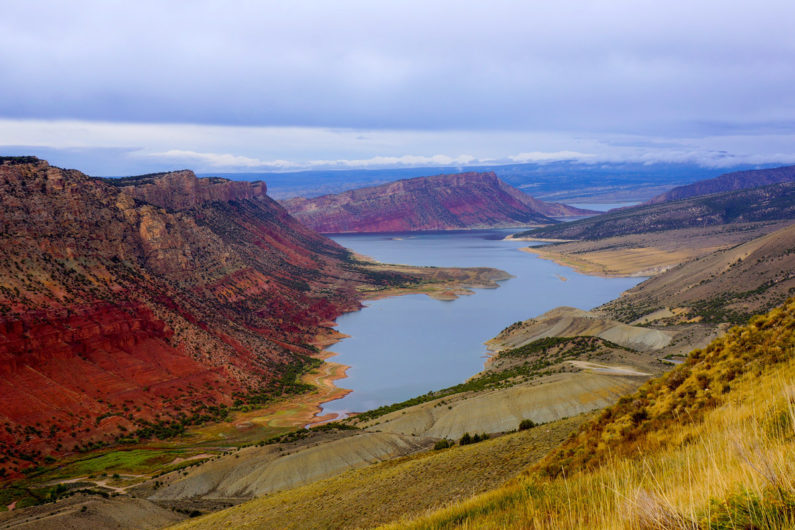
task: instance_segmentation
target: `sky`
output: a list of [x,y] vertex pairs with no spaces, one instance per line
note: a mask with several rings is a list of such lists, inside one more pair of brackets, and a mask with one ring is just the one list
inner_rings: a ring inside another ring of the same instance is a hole
[[0,154],[36,154],[54,163],[100,175],[119,175],[186,167],[202,172],[395,167],[574,160],[589,161],[689,162],[714,167],[742,164],[795,163],[795,3],[790,0],[651,1],[645,0],[491,0],[487,2],[389,0],[369,1],[56,1],[4,0],[0,6]]

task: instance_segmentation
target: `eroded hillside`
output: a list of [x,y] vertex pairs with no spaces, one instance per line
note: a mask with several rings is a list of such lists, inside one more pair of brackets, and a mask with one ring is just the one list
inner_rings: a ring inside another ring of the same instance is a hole
[[792,380],[795,375],[795,299],[741,327],[737,327],[704,349],[695,350],[684,364],[647,384],[602,412],[513,484],[451,507],[405,526],[416,528],[494,528],[507,527],[544,528],[790,528],[795,522],[795,488],[792,456],[795,450]]
[[302,371],[319,363],[313,343],[331,336],[330,322],[344,311],[358,309],[362,291],[437,283],[492,283],[496,271],[482,269],[446,274],[444,270],[414,271],[358,262],[341,246],[301,225],[265,193],[265,184],[199,178],[187,171],[123,179],[111,183],[27,157],[0,160],[0,422],[1,470],[10,475],[63,454],[89,450],[110,443],[132,443],[152,436],[167,437],[183,432],[187,426],[225,418],[234,405],[260,405],[279,395],[308,388],[297,380]]

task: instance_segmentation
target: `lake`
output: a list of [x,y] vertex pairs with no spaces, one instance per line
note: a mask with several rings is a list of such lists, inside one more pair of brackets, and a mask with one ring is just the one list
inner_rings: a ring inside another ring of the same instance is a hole
[[483,369],[487,350],[484,343],[512,323],[539,315],[555,307],[564,305],[590,309],[615,298],[639,282],[642,278],[603,278],[585,275],[519,250],[530,243],[501,239],[516,230],[482,230],[477,231],[392,234],[363,234],[331,236],[335,241],[348,248],[383,262],[430,266],[491,267],[506,271],[516,277],[501,282],[498,289],[476,289],[474,295],[461,297],[453,301],[440,301],[421,294],[407,295],[366,302],[366,307],[360,311],[346,314],[337,319],[338,331],[351,336],[329,348],[340,355],[330,360],[350,366],[346,378],[337,381],[337,386],[354,390],[347,397],[324,404],[322,414],[360,412],[460,383]]

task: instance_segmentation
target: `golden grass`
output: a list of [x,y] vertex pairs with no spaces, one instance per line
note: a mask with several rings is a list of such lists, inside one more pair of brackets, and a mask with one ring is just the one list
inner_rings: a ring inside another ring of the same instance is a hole
[[581,416],[540,426],[475,444],[419,454],[347,472],[337,476],[294,489],[266,496],[232,508],[196,519],[185,521],[177,528],[311,528],[370,527],[397,519],[408,514],[419,515],[427,510],[441,507],[453,500],[463,499],[499,486],[542,457],[574,431],[586,419]]
[[[642,387],[633,397],[612,407],[533,470],[510,485],[412,521],[403,521],[393,526],[417,528],[603,528],[608,529],[795,528],[795,339],[795,301],[790,300],[786,306],[737,329],[705,350],[695,351],[688,364]],[[719,387],[720,396],[709,401],[710,385],[725,379],[727,367],[733,369],[730,387]],[[628,423],[632,408],[644,412]]]
[[[643,385],[637,392],[605,410],[566,441],[560,426],[574,427],[568,420],[470,446],[413,456],[360,469],[296,489],[272,495],[185,523],[179,527],[219,528],[366,527],[392,522],[390,528],[677,529],[716,528],[795,528],[795,298],[782,307],[733,330],[704,349],[692,352],[687,362],[672,371]],[[517,477],[519,468],[531,464],[527,471]]]

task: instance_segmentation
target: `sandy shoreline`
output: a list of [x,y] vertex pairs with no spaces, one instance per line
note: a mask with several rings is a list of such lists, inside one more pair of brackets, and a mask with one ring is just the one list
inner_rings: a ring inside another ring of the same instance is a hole
[[543,246],[537,247],[521,247],[521,251],[533,254],[539,257],[573,269],[582,274],[606,278],[649,277],[660,273],[691,257],[662,249],[651,247],[593,251],[575,255],[571,253],[558,252]]
[[539,258],[548,260],[563,266],[569,267],[582,274],[604,278],[627,277],[627,274],[620,274],[613,272],[594,263],[584,259],[575,258],[571,256],[553,252],[546,250],[542,247],[523,247],[518,250],[535,255]]

